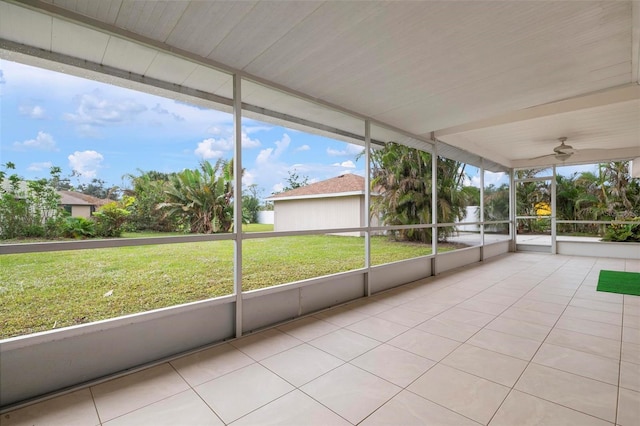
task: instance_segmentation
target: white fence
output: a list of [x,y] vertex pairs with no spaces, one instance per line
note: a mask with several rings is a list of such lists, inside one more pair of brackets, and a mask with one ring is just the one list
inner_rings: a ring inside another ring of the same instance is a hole
[[274,224],[274,211],[259,211],[258,214],[258,223],[263,224]]

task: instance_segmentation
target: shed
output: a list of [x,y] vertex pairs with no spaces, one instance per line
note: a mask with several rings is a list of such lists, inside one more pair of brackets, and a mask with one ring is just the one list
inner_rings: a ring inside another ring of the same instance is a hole
[[57,191],[61,198],[60,204],[66,211],[70,213],[72,217],[79,217],[90,218],[96,209],[110,202],[112,200],[98,198],[93,196],[73,191],[59,190],[61,191]]
[[[344,174],[339,176],[273,195],[267,199],[274,202],[274,231],[280,231],[347,228],[365,226],[365,182],[364,177],[353,174]],[[362,236],[360,232],[340,233],[340,235]],[[377,227],[378,222],[373,218],[371,225]]]

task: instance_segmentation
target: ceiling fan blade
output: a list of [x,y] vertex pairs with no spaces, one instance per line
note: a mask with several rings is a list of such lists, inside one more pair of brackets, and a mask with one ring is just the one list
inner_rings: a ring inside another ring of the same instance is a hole
[[554,152],[557,154],[574,154],[577,150],[570,146],[566,145],[562,145],[555,148],[554,147]]
[[591,153],[592,154],[606,152],[611,151],[608,149],[599,149],[595,148],[597,149],[581,149],[579,152],[582,154],[587,154]]
[[539,156],[535,157],[526,159],[529,160],[535,160],[543,158],[552,157],[556,156],[554,155],[556,154],[548,154],[546,155]]

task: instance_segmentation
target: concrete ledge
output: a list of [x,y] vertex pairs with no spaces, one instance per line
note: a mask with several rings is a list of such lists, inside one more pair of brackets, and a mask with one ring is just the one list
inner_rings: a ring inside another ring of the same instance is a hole
[[640,260],[640,243],[625,242],[583,241],[566,241],[558,240],[556,244],[558,254],[577,256],[606,257],[613,258],[636,259]]
[[516,251],[521,252],[532,252],[545,253],[549,253],[551,252],[551,248],[552,247],[543,245],[535,244],[517,244],[516,247]]
[[385,290],[428,277],[432,275],[431,264],[432,255],[390,263],[372,267],[369,276],[369,282],[371,295]]
[[233,298],[224,297],[218,299],[117,318],[99,322],[5,340],[0,343],[0,407],[87,382],[201,346],[233,337],[235,325],[235,305]]
[[449,252],[439,253],[436,258],[436,274],[440,274],[440,273],[466,265],[479,262],[481,261],[481,246],[476,246],[457,250]]

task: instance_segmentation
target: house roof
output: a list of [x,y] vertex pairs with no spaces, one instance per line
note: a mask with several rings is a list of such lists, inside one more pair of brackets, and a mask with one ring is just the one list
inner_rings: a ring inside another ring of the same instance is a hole
[[61,190],[56,192],[61,196],[60,205],[73,205],[102,206],[112,201],[107,199],[102,199],[89,195],[73,191],[67,191]]
[[318,182],[307,185],[271,196],[267,199],[273,201],[285,199],[298,198],[316,198],[322,196],[340,196],[364,194],[365,182],[364,177],[353,174],[344,174],[339,176]]

